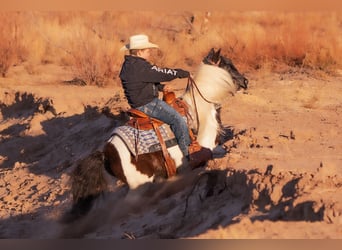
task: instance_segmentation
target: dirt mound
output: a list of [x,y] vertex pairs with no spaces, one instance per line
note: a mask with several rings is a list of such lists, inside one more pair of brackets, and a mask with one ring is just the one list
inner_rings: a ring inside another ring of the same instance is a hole
[[[229,227],[247,220],[251,223],[268,221],[273,222],[321,222],[338,225],[341,219],[342,207],[336,204],[332,190],[341,188],[341,181],[337,176],[321,178],[320,170],[314,173],[306,174],[288,172],[284,173],[273,174],[271,166],[262,173],[258,170],[238,171],[233,169],[221,170],[203,170],[180,177],[162,184],[150,184],[123,197],[123,188],[108,194],[86,218],[65,227],[62,233],[62,237],[111,238],[133,238],[137,239],[166,238],[190,238],[205,234],[209,230]],[[324,193],[324,198],[311,196],[314,192]],[[224,236],[230,238],[230,234]]]
[[[72,167],[74,162],[81,157],[98,148],[109,135],[116,119],[114,114],[111,119],[97,106],[84,106],[81,114],[74,113],[68,116],[66,110],[60,108],[56,109],[54,105],[56,100],[61,103],[61,100],[49,96],[39,97],[39,93],[18,91],[9,89],[5,89],[1,94],[0,111],[1,120],[0,125],[0,188],[1,210],[0,217],[4,222],[0,228],[1,238],[34,237],[40,237],[39,232],[31,231],[30,221],[35,220],[39,223],[48,223],[50,217],[56,217],[59,212],[54,208],[69,202],[68,186],[69,177],[68,172]],[[16,225],[20,225],[18,229],[8,230]],[[33,223],[33,227],[38,226]],[[57,224],[54,220],[53,225]]]

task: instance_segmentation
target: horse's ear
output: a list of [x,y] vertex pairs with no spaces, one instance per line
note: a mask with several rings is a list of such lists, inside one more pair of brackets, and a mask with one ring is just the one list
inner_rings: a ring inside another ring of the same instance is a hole
[[214,48],[211,48],[211,49],[208,54],[203,60],[204,63],[209,64],[217,64],[219,62],[221,49],[220,49],[217,51],[216,52]]
[[211,48],[211,49],[208,54],[207,57],[208,59],[209,57],[212,61],[213,56],[214,58],[215,52],[214,48]]
[[212,60],[215,64],[216,63],[219,61],[220,57],[221,48],[219,49],[215,52],[214,53],[213,58],[212,56]]
[[216,53],[218,54],[219,57],[220,55],[221,49],[220,47]]

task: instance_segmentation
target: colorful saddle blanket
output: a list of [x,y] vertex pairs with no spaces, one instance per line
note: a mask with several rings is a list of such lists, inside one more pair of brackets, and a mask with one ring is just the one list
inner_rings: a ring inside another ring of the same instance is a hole
[[[142,154],[155,152],[161,150],[161,146],[157,136],[153,129],[147,130],[141,130],[134,128],[130,126],[119,126],[114,129],[111,137],[108,142],[112,141],[114,135],[119,136],[124,142],[130,151],[134,156]],[[173,133],[168,124],[163,124],[157,129],[159,129],[167,148],[177,145],[177,142]]]

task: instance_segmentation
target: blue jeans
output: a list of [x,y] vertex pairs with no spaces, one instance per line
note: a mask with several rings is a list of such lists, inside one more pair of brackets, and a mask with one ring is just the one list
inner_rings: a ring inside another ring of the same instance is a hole
[[160,98],[155,98],[149,103],[142,106],[135,108],[152,117],[160,120],[169,125],[175,136],[179,146],[184,156],[188,156],[189,152],[188,151],[188,147],[191,142],[188,129],[186,122],[182,116],[173,108],[165,102],[159,99]]

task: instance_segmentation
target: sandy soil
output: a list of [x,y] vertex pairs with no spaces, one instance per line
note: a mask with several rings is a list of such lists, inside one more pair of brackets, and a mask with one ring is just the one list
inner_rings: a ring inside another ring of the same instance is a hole
[[[113,128],[121,122],[121,111],[127,108],[121,89],[116,86],[101,88],[90,86],[81,86],[63,81],[73,79],[67,69],[49,65],[36,67],[38,73],[30,76],[22,65],[12,68],[7,77],[0,80],[0,238],[90,238],[139,239],[164,238],[214,238],[237,239],[256,238],[271,239],[307,238],[311,239],[342,238],[342,167],[342,75],[314,77],[309,73],[290,71],[282,74],[268,73],[251,73],[247,75],[250,81],[250,89],[227,99],[222,106],[221,114],[225,132],[221,143],[228,153],[210,161],[206,167],[171,179],[167,182],[151,185],[149,193],[139,199],[132,200],[125,198],[127,189],[114,178],[108,177],[111,185],[107,194],[96,203],[91,213],[82,220],[67,224],[59,221],[71,205],[69,176],[76,162],[102,146]],[[174,83],[178,93],[182,92],[186,83],[179,80]]]

